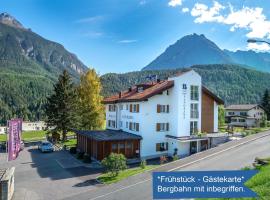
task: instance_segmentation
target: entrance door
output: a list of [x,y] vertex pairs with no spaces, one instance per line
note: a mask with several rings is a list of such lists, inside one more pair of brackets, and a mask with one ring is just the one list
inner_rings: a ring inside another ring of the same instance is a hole
[[123,154],[124,156],[125,154],[125,143],[124,142],[120,142],[119,144],[118,142],[118,147],[119,153]]
[[204,151],[208,149],[208,140],[204,140],[202,141],[201,142],[201,146],[200,144],[201,148],[200,151]]
[[190,141],[190,154],[194,154],[197,153],[197,142],[196,141],[192,141],[191,143]]
[[127,142],[126,145],[126,157],[128,158],[132,158],[133,156],[133,143],[131,142]]

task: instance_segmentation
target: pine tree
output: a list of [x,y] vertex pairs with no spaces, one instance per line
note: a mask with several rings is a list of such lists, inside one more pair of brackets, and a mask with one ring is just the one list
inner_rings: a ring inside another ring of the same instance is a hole
[[54,86],[54,90],[52,95],[51,96],[47,98],[47,104],[45,108],[45,112],[47,117],[46,122],[47,122],[47,126],[51,127],[55,127],[53,131],[54,132],[61,132],[62,134],[62,140],[65,141],[67,132],[74,128],[76,128],[77,124],[77,120],[75,112],[76,112],[76,100],[77,95],[75,91],[75,88],[73,84],[70,76],[66,70],[62,72],[64,73],[59,76],[58,81]]
[[264,109],[266,113],[268,121],[270,118],[270,98],[268,89],[266,89],[261,101],[261,105]]
[[102,100],[101,91],[102,87],[101,84],[100,79],[95,70],[94,69],[90,69],[86,74],[81,76],[80,84],[78,88],[79,99],[80,103],[79,113],[80,119],[80,125],[81,129],[90,130],[101,129],[104,123],[104,108],[102,104]]

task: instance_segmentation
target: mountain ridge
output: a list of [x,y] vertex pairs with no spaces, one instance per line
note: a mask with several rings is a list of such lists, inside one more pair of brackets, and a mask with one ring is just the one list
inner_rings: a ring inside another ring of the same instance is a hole
[[261,71],[270,72],[270,53],[264,52],[257,52],[250,50],[246,51],[240,50],[234,52],[226,49],[222,50],[219,46],[209,39],[204,36],[203,34],[199,35],[195,33],[190,35],[187,35],[178,40],[173,44],[166,48],[165,51],[158,56],[154,60],[144,67],[143,66],[142,70],[149,70],[172,69],[190,67],[194,65],[213,64],[234,64],[251,67]]

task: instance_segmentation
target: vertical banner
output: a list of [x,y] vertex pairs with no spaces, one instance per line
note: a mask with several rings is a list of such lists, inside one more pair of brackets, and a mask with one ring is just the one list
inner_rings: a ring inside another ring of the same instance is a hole
[[17,157],[19,153],[20,149],[21,142],[21,138],[22,120],[20,119],[13,119],[8,122],[9,128],[8,148],[8,161],[15,160]]

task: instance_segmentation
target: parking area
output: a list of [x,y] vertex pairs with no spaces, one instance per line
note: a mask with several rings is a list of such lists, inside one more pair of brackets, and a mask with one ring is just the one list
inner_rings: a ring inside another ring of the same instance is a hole
[[72,194],[72,195],[91,190],[97,187],[103,187],[95,180],[102,170],[98,168],[91,168],[89,164],[85,164],[75,158],[66,151],[58,151],[51,153],[41,153],[36,146],[32,147],[28,147],[23,150],[15,161],[6,162],[6,154],[2,152],[0,155],[0,168],[15,166],[15,193],[14,200],[25,200],[48,199],[64,199]]

